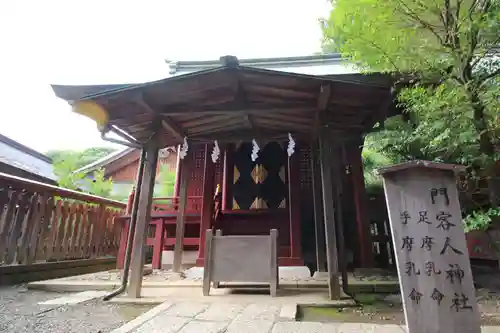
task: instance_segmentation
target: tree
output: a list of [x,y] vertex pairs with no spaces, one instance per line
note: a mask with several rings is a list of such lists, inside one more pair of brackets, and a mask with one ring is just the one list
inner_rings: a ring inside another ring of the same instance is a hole
[[78,164],[78,159],[76,155],[69,155],[63,160],[58,160],[53,164],[54,168],[54,173],[56,176],[58,181],[58,185],[65,188],[73,190],[82,191],[91,194],[109,198],[113,196],[111,194],[113,185],[111,178],[107,179],[104,176],[104,169],[99,169],[94,171],[91,177],[86,176],[84,172],[75,172]]
[[400,152],[402,159],[418,156],[440,161],[465,164],[471,173],[482,172],[492,176],[489,180],[492,206],[498,205],[500,197],[500,188],[497,178],[499,171],[494,164],[499,158],[498,149],[500,129],[499,112],[500,78],[500,47],[500,0],[337,0],[328,18],[323,21],[324,49],[339,48],[342,53],[356,62],[363,71],[376,71],[396,74],[399,79],[394,87],[398,94],[399,105],[405,110],[402,118],[388,121],[390,129],[379,133],[378,138],[391,153]]
[[377,172],[377,169],[388,165],[392,163],[392,160],[383,154],[376,150],[371,148],[365,143],[362,153],[363,165],[365,184],[368,193],[369,192],[380,191],[382,187],[382,180],[380,176]]
[[94,171],[91,178],[85,178],[85,183],[84,188],[91,194],[99,196],[111,198],[112,197],[111,193],[113,188],[113,183],[111,178],[105,179],[105,169],[101,168]]
[[82,151],[64,150],[52,150],[44,153],[53,160],[54,163],[65,160],[69,159],[73,160],[74,158],[76,161],[75,165],[77,169],[84,166],[96,161],[110,154],[116,150],[114,148],[104,147],[92,147],[86,149]]
[[73,155],[68,155],[63,159],[58,159],[54,160],[53,165],[53,169],[59,186],[65,188],[73,190],[79,190],[83,183],[84,177],[85,179],[85,174],[81,172],[74,172],[77,168],[78,160],[78,156],[71,154]]

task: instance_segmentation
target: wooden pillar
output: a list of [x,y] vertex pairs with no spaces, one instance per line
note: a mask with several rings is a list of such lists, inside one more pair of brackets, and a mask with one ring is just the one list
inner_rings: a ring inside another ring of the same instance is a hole
[[204,159],[204,176],[203,180],[202,203],[200,230],[200,242],[198,256],[196,263],[198,267],[203,265],[205,244],[206,230],[211,228],[211,223],[213,212],[214,200],[213,202],[214,196],[215,174],[216,164],[212,160],[208,145],[206,145]]
[[153,192],[155,181],[156,172],[158,157],[158,145],[154,138],[145,147],[146,152],[143,171],[143,179],[140,192],[138,205],[137,220],[135,231],[135,235],[133,243],[133,250],[130,269],[130,283],[127,291],[129,296],[137,298],[140,297],[141,291],[143,273],[143,269],[145,258],[145,252],[147,233],[150,220]]
[[177,213],[176,228],[176,238],[174,251],[173,270],[175,272],[179,272],[181,268],[182,262],[183,245],[185,225],[185,213],[187,204],[188,194],[188,185],[191,174],[190,174],[193,155],[195,153],[191,149],[186,156],[181,160],[180,165],[182,169],[181,177],[180,182],[179,201],[179,205]]
[[317,143],[314,143],[311,148],[311,160],[312,182],[314,217],[315,230],[316,252],[317,270],[320,272],[326,272],[325,261],[326,263],[325,236],[323,216],[321,178],[321,173],[319,157],[319,147]]
[[232,191],[234,176],[234,153],[235,147],[233,143],[228,143],[225,148],[224,159],[222,189],[222,210],[232,210],[232,204],[233,198]]
[[370,220],[368,214],[368,198],[366,192],[364,181],[364,176],[362,158],[362,152],[361,141],[357,140],[346,147],[347,149],[348,162],[351,167],[351,177],[353,189],[354,200],[356,211],[356,222],[359,240],[360,266],[364,268],[373,267],[373,255],[371,235],[370,224]]
[[300,194],[300,171],[298,147],[296,147],[294,153],[288,159],[288,204],[290,228],[290,258],[301,258],[301,214],[300,207],[301,209]]
[[177,151],[176,166],[176,176],[174,188],[174,192],[173,196],[176,197],[180,196],[179,195],[180,187],[180,179],[182,170],[181,169],[181,165],[180,161],[181,161],[179,152],[181,147],[182,146],[178,145],[176,151]]
[[347,262],[344,231],[344,223],[342,205],[343,180],[344,166],[342,162],[342,145],[337,145],[331,150],[333,150],[331,155],[334,162],[332,166],[333,170],[334,198],[336,230],[336,236],[338,256],[338,268],[341,273],[344,292],[348,287]]
[[330,142],[332,141],[323,130],[320,134],[320,158],[322,185],[324,222],[325,224],[327,262],[329,280],[328,278],[329,294],[330,299],[340,299],[340,291],[338,277],[338,256],[336,244],[336,237],[334,201],[332,182],[332,163]]

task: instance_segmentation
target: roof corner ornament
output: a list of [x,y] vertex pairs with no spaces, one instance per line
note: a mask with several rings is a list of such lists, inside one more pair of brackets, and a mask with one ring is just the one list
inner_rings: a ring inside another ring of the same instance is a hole
[[180,159],[184,159],[186,156],[188,151],[189,145],[188,147],[187,137],[184,137],[184,141],[179,151],[179,155]]
[[213,163],[216,163],[219,158],[220,154],[220,150],[217,139],[216,141],[215,139],[214,143],[213,152],[212,150],[212,155],[211,155]]
[[258,157],[258,153],[260,150],[260,148],[257,143],[255,139],[253,139],[252,142],[252,149],[251,158],[254,163]]
[[289,143],[288,142],[287,152],[289,157],[291,157],[295,151],[295,146],[296,144],[291,134],[292,133],[288,133]]

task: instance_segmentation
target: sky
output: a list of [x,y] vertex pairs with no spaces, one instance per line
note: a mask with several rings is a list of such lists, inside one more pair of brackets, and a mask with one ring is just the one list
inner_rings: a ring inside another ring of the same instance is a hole
[[227,0],[165,0],[161,1],[135,0],[19,0],[0,2],[0,133],[40,152],[56,149],[83,149],[89,147],[111,145],[101,140],[94,121],[71,112],[70,106],[53,95],[50,84],[82,84],[137,83],[168,77],[168,66],[164,60],[212,60],[224,55],[234,55],[240,58],[308,55],[320,51],[321,33],[317,19],[326,16],[330,7],[328,0],[255,0],[249,1]]

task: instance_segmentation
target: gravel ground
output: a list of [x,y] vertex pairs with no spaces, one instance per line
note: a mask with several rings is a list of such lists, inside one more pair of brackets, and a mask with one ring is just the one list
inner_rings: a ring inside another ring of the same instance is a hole
[[93,300],[73,305],[41,305],[37,303],[63,296],[64,294],[48,292],[27,290],[26,286],[0,287],[0,332],[18,333],[16,332],[31,333],[39,332],[48,333],[68,333],[72,332],[87,333],[109,332],[148,310],[151,306],[120,305],[105,303],[100,300]]
[[[62,278],[60,279],[70,281],[75,280],[98,281],[115,281],[120,282],[121,280],[122,270],[113,270],[99,272]],[[143,276],[143,281],[175,281],[185,279],[184,273],[175,273],[170,270],[154,270]]]

